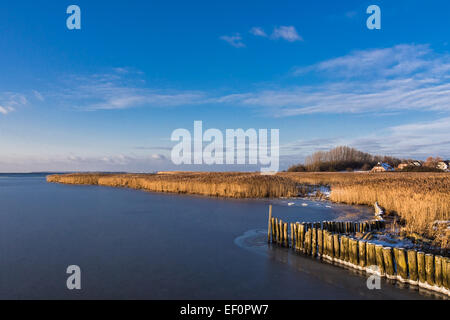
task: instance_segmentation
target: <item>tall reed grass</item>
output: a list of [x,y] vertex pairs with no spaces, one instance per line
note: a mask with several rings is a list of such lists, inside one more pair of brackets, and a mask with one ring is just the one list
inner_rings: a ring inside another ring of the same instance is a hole
[[404,172],[400,173],[290,173],[281,175],[290,178],[298,183],[315,184],[325,184],[331,186],[331,201],[352,204],[372,205],[376,201],[389,214],[397,214],[402,220],[400,224],[402,230],[412,233],[416,233],[435,240],[436,244],[446,248],[450,248],[450,230],[447,223],[435,224],[436,221],[450,221],[450,173],[432,173]]
[[53,182],[71,184],[89,184],[116,187],[125,187],[156,192],[167,192],[193,194],[222,197],[239,198],[268,198],[291,197],[298,195],[297,184],[293,181],[286,177],[276,176],[265,176],[253,173],[192,173],[180,172],[182,173],[147,174],[80,174],[54,175],[47,177],[47,182]]

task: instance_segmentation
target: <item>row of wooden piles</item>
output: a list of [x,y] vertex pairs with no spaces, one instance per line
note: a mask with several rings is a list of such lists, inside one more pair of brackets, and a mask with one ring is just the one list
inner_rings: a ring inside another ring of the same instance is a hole
[[429,254],[412,249],[394,248],[354,238],[355,233],[367,233],[372,231],[385,229],[385,221],[381,220],[362,222],[341,222],[329,221],[313,223],[288,223],[270,216],[269,221],[268,239],[270,243],[289,248],[306,255],[332,261],[371,273],[375,273],[390,279],[394,279],[450,295],[450,259],[442,256]]

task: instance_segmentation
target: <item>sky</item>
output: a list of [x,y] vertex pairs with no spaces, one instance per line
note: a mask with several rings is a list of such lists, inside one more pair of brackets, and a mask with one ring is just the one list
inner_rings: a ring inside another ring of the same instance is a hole
[[[28,1],[0,2],[0,172],[63,171],[99,171],[222,170],[216,166],[178,167],[170,161],[170,151],[176,143],[170,140],[172,132],[180,127],[193,131],[194,121],[201,120],[205,129],[280,129],[280,156],[281,170],[301,161],[313,152],[344,144],[374,154],[421,159],[431,156],[450,158],[450,2],[445,0],[349,1],[152,1],[130,0],[126,1],[78,0],[69,1]],[[81,10],[81,30],[69,30],[66,25],[68,5],[78,5]],[[381,30],[368,30],[366,23],[369,16],[365,11],[372,4],[381,8]],[[235,169],[252,169],[244,166]]]

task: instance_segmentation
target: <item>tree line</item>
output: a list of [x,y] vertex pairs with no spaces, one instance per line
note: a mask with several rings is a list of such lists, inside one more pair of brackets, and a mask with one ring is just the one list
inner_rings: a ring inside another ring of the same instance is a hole
[[393,167],[397,167],[403,160],[394,157],[386,156],[375,156],[347,146],[339,146],[328,151],[318,151],[307,157],[304,164],[299,164],[291,166],[288,170],[290,172],[301,172],[340,171],[369,170],[379,162],[387,163]]

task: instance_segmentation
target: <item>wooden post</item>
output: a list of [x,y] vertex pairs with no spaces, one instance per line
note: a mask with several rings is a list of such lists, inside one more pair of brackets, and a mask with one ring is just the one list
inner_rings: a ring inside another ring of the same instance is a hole
[[359,265],[358,254],[358,241],[354,239],[351,239],[349,240],[351,253],[350,252],[351,259],[351,263],[356,266]]
[[344,236],[344,250],[345,260],[346,262],[350,262],[350,251],[349,238],[346,236]]
[[300,223],[298,222],[296,222],[296,250],[299,251],[300,249]]
[[272,236],[272,243],[275,243],[276,241],[276,225],[275,218],[272,218],[271,220]]
[[422,283],[426,283],[426,276],[425,257],[425,253],[421,252],[417,252],[417,256],[418,270],[419,281]]
[[288,232],[288,223],[284,223],[283,227],[284,227],[283,233],[284,241],[284,245],[285,247],[289,247]]
[[444,258],[442,262],[443,264],[443,284],[446,289],[450,290],[450,258]]
[[279,223],[279,245],[282,246],[283,244],[283,222],[280,218]]
[[408,259],[409,279],[414,282],[418,281],[417,259],[417,252],[414,250],[408,250],[407,253]]
[[396,263],[397,269],[397,273],[403,280],[407,280],[408,278],[408,271],[407,258],[406,254],[405,249],[401,248],[398,248],[397,251],[397,258]]
[[329,251],[332,258],[337,258],[336,253],[334,249],[334,233],[332,232],[331,231],[328,235],[328,245],[330,249]]
[[393,249],[390,247],[384,247],[383,249],[383,253],[385,270],[386,274],[390,277],[393,277],[395,273],[394,264],[393,253]]
[[271,229],[272,215],[272,205],[269,206],[269,211],[268,228],[268,243],[272,242],[271,241],[272,227]]
[[329,251],[328,242],[328,238],[329,232],[328,230],[324,230],[323,235],[323,242],[324,250],[323,248],[324,253],[325,254],[323,255],[330,256]]
[[367,243],[366,245],[367,265],[368,267],[377,265],[376,260],[376,253],[375,244],[373,243]]
[[317,255],[317,234],[318,236],[317,229],[317,225],[314,226],[316,227],[312,228],[312,248],[311,253],[313,257],[316,257]]
[[278,223],[278,218],[275,218],[274,224],[275,223],[274,229],[275,233],[275,243],[279,244],[278,243],[279,236]]
[[294,249],[295,249],[295,223],[292,223],[291,221],[291,248]]
[[346,236],[342,235],[340,237],[340,249],[338,258],[343,261],[345,261],[345,252],[344,237]]
[[376,263],[379,269],[379,272],[383,275],[385,274],[384,257],[383,250],[383,246],[381,245],[375,245],[376,259]]
[[278,228],[279,230],[278,218],[275,218],[274,224],[275,223],[274,229],[275,233],[275,243],[279,244],[278,243],[279,236],[279,232]]
[[310,228],[309,227],[306,233],[305,244],[306,250],[306,254],[309,255],[311,254],[312,246],[312,229]]
[[320,229],[318,231],[318,251],[320,257],[321,255],[322,257],[324,248],[323,243],[323,234],[324,230]]
[[363,268],[367,267],[366,266],[367,261],[366,258],[366,241],[362,240],[360,240],[359,243],[359,266]]
[[443,282],[442,267],[442,263],[443,257],[441,256],[435,256],[435,282],[436,286],[441,287],[442,287]]
[[426,281],[428,285],[434,286],[435,284],[435,279],[434,275],[435,271],[434,264],[434,256],[431,254],[426,254],[425,257],[425,263],[426,277]]
[[312,224],[309,229],[309,236],[308,243],[309,241],[308,250],[308,255],[312,255],[312,251],[313,245],[312,241],[313,239],[313,231]]
[[275,241],[278,245],[279,241],[279,229],[278,218],[275,218],[275,229],[274,229],[276,234],[275,237],[276,239]]
[[339,234],[335,233],[337,234],[333,234],[333,246],[334,258],[335,256],[338,260],[340,256],[339,239]]
[[393,249],[394,263],[394,271],[398,276],[398,264],[397,266],[398,258],[398,248],[394,247]]
[[304,252],[305,244],[305,224],[303,223],[301,224],[300,225],[300,230],[299,234],[300,242],[300,250]]

